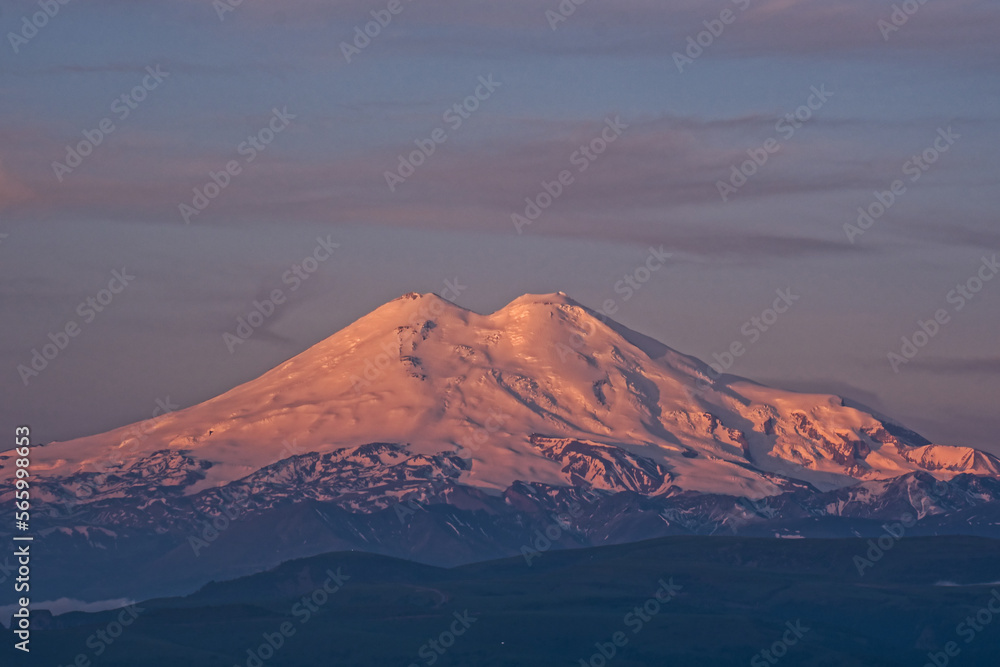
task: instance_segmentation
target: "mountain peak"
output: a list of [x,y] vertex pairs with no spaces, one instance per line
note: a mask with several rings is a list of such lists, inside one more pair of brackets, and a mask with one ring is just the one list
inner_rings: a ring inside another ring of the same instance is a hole
[[454,302],[444,298],[437,294],[432,292],[424,293],[412,292],[408,292],[388,302],[383,307],[393,304],[404,306],[413,304],[427,306],[430,304],[446,304],[454,307]]
[[[109,549],[154,555],[162,563],[176,563],[177,543],[201,532],[209,519],[236,515],[241,526],[211,549],[219,557],[194,576],[216,576],[250,538],[268,540],[270,557],[281,557],[320,545],[379,550],[411,557],[435,548],[453,558],[464,549],[488,548],[514,554],[534,528],[578,502],[584,509],[563,544],[639,540],[667,532],[775,534],[853,534],[905,516],[919,516],[925,531],[997,533],[996,513],[987,510],[1000,499],[1000,460],[978,450],[932,444],[827,394],[803,394],[770,388],[731,375],[707,385],[707,366],[572,300],[564,293],[522,295],[492,314],[480,315],[437,295],[410,293],[395,299],[259,377],[203,403],[136,425],[32,450],[34,502],[42,501],[39,516],[55,516],[60,542],[61,563],[92,562]],[[13,499],[13,459],[0,455],[1,504]],[[445,506],[405,523],[412,504]]]
[[[731,376],[720,386],[698,390],[707,368],[703,362],[680,353],[558,293],[522,295],[490,315],[475,314],[436,294],[406,293],[261,376],[208,401],[142,425],[140,440],[132,427],[53,446],[39,452],[36,464],[71,475],[115,455],[134,464],[166,450],[195,457],[209,471],[196,490],[231,482],[297,452],[327,454],[373,442],[398,444],[421,456],[456,455],[463,460],[462,484],[501,491],[520,479],[558,485],[567,473],[591,475],[597,466],[608,470],[629,460],[647,472],[665,470],[678,489],[759,497],[773,493],[790,480],[826,489],[848,486],[862,480],[886,480],[921,469],[945,477],[966,473],[994,475],[1000,464],[987,455],[941,446],[917,448],[907,436],[890,434],[878,418],[825,395],[808,395],[772,389]],[[537,443],[563,443],[557,451]]]
[[582,305],[570,297],[565,292],[559,291],[554,293],[546,293],[540,294],[526,293],[516,298],[505,306],[504,310],[512,307],[533,306],[545,306],[549,305],[564,306],[573,306],[582,307]]
[[370,324],[374,327],[397,326],[408,324],[415,324],[419,321],[432,320],[446,313],[452,313],[460,316],[471,312],[449,300],[434,293],[428,293],[408,292],[384,304],[357,321],[351,327],[364,323]]
[[429,300],[439,299],[444,301],[441,297],[434,293],[430,293],[408,292],[389,302],[389,303],[398,302]]
[[432,320],[446,313],[472,315],[486,318],[535,311],[553,310],[562,307],[577,308],[591,315],[596,316],[591,310],[570,297],[564,292],[538,294],[528,293],[521,295],[493,313],[479,314],[457,305],[452,300],[446,299],[435,293],[408,292],[386,303],[372,312],[370,316],[379,315],[383,316],[388,315],[410,319],[414,317]]

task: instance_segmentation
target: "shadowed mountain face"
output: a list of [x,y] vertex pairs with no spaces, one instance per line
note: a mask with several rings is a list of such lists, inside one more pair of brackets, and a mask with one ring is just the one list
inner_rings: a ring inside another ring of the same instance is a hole
[[[723,537],[675,537],[611,547],[557,551],[445,569],[362,553],[333,553],[295,561],[254,576],[208,585],[188,597],[146,601],[124,611],[67,614],[43,621],[34,638],[39,664],[69,664],[80,652],[93,659],[95,646],[103,647],[99,665],[153,667],[182,664],[225,667],[270,664],[297,667],[334,664],[345,667],[482,665],[519,667],[582,664],[716,666],[777,664],[766,657],[782,657],[782,664],[872,667],[924,664],[951,641],[960,649],[960,665],[996,665],[1000,636],[992,625],[973,620],[991,604],[1000,605],[1000,542],[968,537],[894,539],[885,551],[873,540],[784,540]],[[129,622],[119,640],[104,645],[99,636],[124,615]],[[592,656],[612,655],[606,664]]]
[[[1000,466],[994,457],[973,449],[935,444],[832,396],[781,391],[729,376],[718,378],[705,364],[597,315],[562,294],[521,297],[490,316],[472,313],[430,294],[398,298],[262,376],[203,404],[110,432],[33,449],[37,523],[48,546],[39,550],[42,597],[144,597],[190,591],[209,580],[245,575],[292,558],[351,548],[447,566],[520,553],[545,541],[558,548],[620,543],[673,534],[791,536],[879,536],[886,521],[905,521],[908,534],[966,534],[1000,536]],[[0,475],[11,476],[11,458],[5,457]]]

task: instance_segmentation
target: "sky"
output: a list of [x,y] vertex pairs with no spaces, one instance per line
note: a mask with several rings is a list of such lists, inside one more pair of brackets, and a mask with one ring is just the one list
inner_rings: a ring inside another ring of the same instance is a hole
[[[564,292],[597,311],[612,303],[615,320],[735,374],[784,388],[836,393],[868,406],[942,444],[973,445],[999,454],[1000,306],[997,145],[1000,141],[1000,4],[986,0],[746,0],[657,2],[638,0],[383,1],[141,0],[10,1],[0,7],[0,404],[2,428],[28,423],[40,442],[91,434],[200,402],[261,374],[402,293],[451,291],[459,305],[485,314],[526,293]],[[245,342],[226,344],[237,324],[278,289],[282,297]],[[767,313],[780,292],[795,298],[782,314]],[[655,252],[671,255],[659,271],[642,270]]]

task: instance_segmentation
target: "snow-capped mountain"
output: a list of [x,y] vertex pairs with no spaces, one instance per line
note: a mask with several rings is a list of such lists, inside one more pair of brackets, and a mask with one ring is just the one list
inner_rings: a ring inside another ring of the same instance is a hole
[[[729,375],[713,380],[707,365],[601,316],[561,294],[522,296],[495,313],[480,316],[433,295],[408,294],[391,302],[256,379],[201,404],[103,434],[34,448],[31,461],[48,518],[48,535],[69,552],[143,549],[153,561],[180,557],[209,521],[227,525],[216,541],[198,538],[222,557],[209,568],[196,567],[183,581],[243,573],[292,557],[334,548],[358,548],[436,562],[455,562],[518,552],[535,530],[561,515],[559,546],[633,540],[670,533],[853,534],[876,531],[880,522],[912,513],[929,532],[997,532],[997,514],[982,510],[1000,495],[1000,460],[972,448],[939,445],[831,396],[777,390]],[[248,557],[240,550],[255,539],[268,545],[267,554]],[[12,467],[7,457],[0,474],[9,478]]]

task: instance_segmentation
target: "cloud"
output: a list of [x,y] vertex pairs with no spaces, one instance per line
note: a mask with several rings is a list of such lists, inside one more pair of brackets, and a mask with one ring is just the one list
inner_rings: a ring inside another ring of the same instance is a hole
[[114,61],[105,62],[52,64],[28,68],[9,65],[0,66],[0,74],[11,76],[33,77],[44,76],[61,76],[78,77],[82,75],[129,74],[143,75],[147,66],[151,64],[159,66],[171,75],[179,74],[184,75],[223,76],[239,75],[250,72],[257,74],[280,76],[296,70],[292,62],[266,61],[251,61],[220,63],[189,62],[172,58],[161,58],[151,57],[148,62]]
[[965,224],[956,223],[954,220],[912,221],[905,226],[904,230],[896,233],[937,246],[956,246],[973,247],[979,249],[1000,249],[1000,230],[996,229],[995,219],[970,220]]
[[940,375],[961,374],[982,374],[995,376],[1000,374],[1000,357],[960,358],[928,357],[919,357],[909,361],[907,369]]
[[27,202],[32,198],[33,194],[29,188],[24,184],[14,175],[4,167],[4,162],[0,158],[0,211]]
[[[817,126],[789,141],[727,204],[721,200],[716,182],[729,180],[734,165],[747,161],[747,151],[774,133],[774,117],[762,114],[706,119],[688,116],[665,116],[622,121],[629,127],[584,169],[570,157],[605,129],[605,118],[559,121],[519,118],[494,119],[490,135],[466,135],[440,146],[413,175],[391,192],[384,174],[397,168],[400,156],[416,149],[412,141],[325,157],[305,156],[284,146],[320,132],[305,116],[242,173],[192,222],[201,225],[232,224],[264,220],[374,224],[422,229],[473,229],[513,235],[512,214],[525,214],[526,199],[534,199],[564,171],[570,171],[574,180],[524,233],[653,243],[669,238],[675,250],[701,256],[771,258],[870,251],[876,244],[852,247],[841,234],[842,221],[822,227],[829,211],[816,209],[809,222],[776,220],[757,203],[788,202],[804,197],[843,196],[844,220],[856,208],[854,191],[884,186],[887,174],[899,171],[899,156],[856,158],[859,142],[853,121],[814,121]],[[0,132],[24,171],[19,175],[39,196],[22,207],[22,214],[55,217],[130,219],[183,225],[178,206],[192,201],[194,187],[204,187],[209,175],[235,156],[234,149],[187,146],[181,151],[168,136],[127,126],[91,159],[58,184],[49,165],[66,151],[51,127],[29,126]],[[212,119],[213,123],[260,125],[260,118]]]
[[[883,55],[892,58],[921,52],[936,57],[948,52],[979,58],[996,65],[1000,50],[995,35],[1000,33],[1000,8],[988,0],[960,0],[946,4],[926,3],[897,30],[880,30],[879,21],[891,21],[894,3],[865,0],[754,0],[708,3],[686,0],[665,3],[648,0],[623,0],[613,3],[584,3],[552,31],[546,11],[557,11],[559,1],[515,0],[499,3],[444,0],[435,3],[404,5],[404,11],[395,20],[392,38],[383,40],[385,49],[409,54],[529,54],[647,56],[669,57],[687,46],[687,38],[705,30],[704,22],[717,20],[721,11],[730,9],[736,17],[706,51],[706,57],[824,56],[832,54]],[[380,4],[359,0],[333,4],[319,0],[298,3],[281,11],[283,22],[333,26],[363,25]],[[244,4],[239,10],[247,20],[273,24],[277,13],[267,4]],[[350,28],[341,39],[350,39]]]
[[[585,2],[553,30],[546,12],[559,10],[559,0],[509,0],[503,3],[448,0],[425,2],[403,0],[403,10],[386,29],[378,50],[386,54],[480,56],[541,55],[640,56],[669,58],[686,47],[687,37],[697,35],[726,8],[736,17],[706,50],[704,58],[783,57],[818,57],[849,54],[861,57],[912,58],[915,54],[935,58],[951,54],[995,67],[1000,59],[1000,8],[991,0],[956,0],[946,3],[925,3],[895,31],[881,31],[879,21],[890,21],[897,2],[864,0],[724,0],[707,4],[698,0],[621,0],[613,3]],[[304,29],[313,33],[296,42],[296,47],[316,46],[326,48],[351,39],[354,28],[372,20],[371,12],[385,9],[386,2],[375,0],[299,0],[293,3],[243,2],[220,23],[249,30]],[[107,0],[88,4],[91,12],[142,10],[143,5],[155,6],[161,20],[168,20],[217,34],[220,22],[212,3],[201,0],[176,0],[172,3]]]

